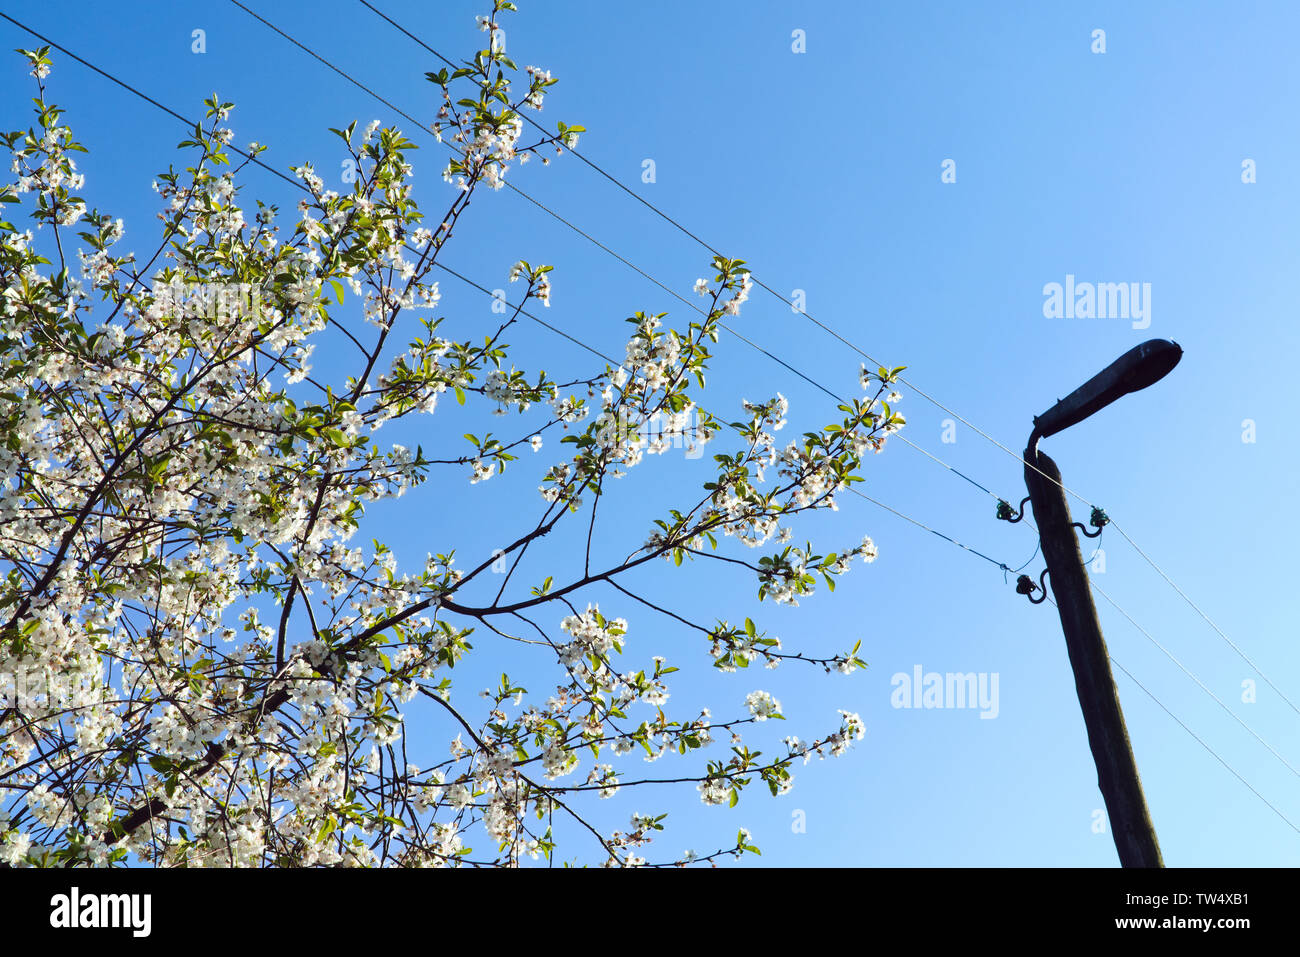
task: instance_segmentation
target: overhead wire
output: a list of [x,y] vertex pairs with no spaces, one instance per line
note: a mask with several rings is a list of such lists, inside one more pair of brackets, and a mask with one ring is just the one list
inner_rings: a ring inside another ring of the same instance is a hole
[[[425,126],[415,117],[401,109],[377,92],[359,81],[254,11],[238,0],[231,0],[232,3],[342,77],[346,79],[375,99],[427,132]],[[1277,686],[1190,598],[1137,544],[1119,525],[1111,520],[1121,535],[1201,616],[1266,683],[1273,690],[1299,715],[1300,709]],[[705,314],[701,308],[585,231],[523,191],[507,183],[510,188],[527,200],[547,212],[567,227],[576,232],[665,291],[701,314]],[[845,400],[832,390],[726,324],[719,323],[725,330],[803,380],[844,405]],[[154,99],[59,46],[63,51],[91,69],[189,125],[190,121],[177,112],[166,107]],[[995,499],[1000,498],[983,485],[899,433],[897,437],[932,460]],[[603,174],[633,196],[716,253],[714,249],[637,194],[626,187],[585,157],[580,157],[585,163]],[[953,410],[935,400],[912,383],[906,382],[900,377],[899,381],[927,399],[1006,451],[1011,452]],[[612,362],[611,358],[532,314],[525,313],[529,319],[574,342],[583,348]],[[805,316],[873,363],[878,362],[854,343],[842,336],[833,329],[803,311]],[[364,0],[360,1],[445,62],[451,64],[448,59]],[[274,173],[282,179],[296,186],[302,185],[288,176],[241,150],[234,150]],[[755,283],[779,298],[793,309],[798,307],[753,276]],[[51,41],[5,14],[7,20],[39,37],[46,42]],[[441,263],[435,264],[466,282],[471,281]],[[1058,482],[1064,490],[1073,494],[1086,504],[1093,505],[1088,500]],[[1005,571],[1009,570],[1004,563],[994,562]],[[471,282],[475,286],[481,290],[486,288]],[[575,155],[579,155],[576,150],[570,149]],[[444,144],[450,149],[455,149],[449,144]],[[527,117],[536,126],[536,122]],[[968,547],[954,542],[964,548]]]
[[[657,287],[701,315],[708,315],[701,307],[558,212],[509,181],[504,181],[504,186]],[[353,76],[238,0],[230,0],[231,3],[350,83],[416,126],[426,135],[434,135],[425,124]],[[723,321],[718,323],[722,329],[841,404],[847,400]],[[1000,497],[959,470],[938,458],[907,438],[900,435],[901,440],[996,500]],[[367,7],[380,15],[449,65],[454,65],[446,58],[367,3]],[[551,135],[530,117],[518,113],[545,135]],[[458,152],[455,147],[439,139],[441,145],[453,152]],[[756,284],[772,293],[772,290],[750,274]],[[906,383],[907,387],[923,395],[914,385]],[[588,165],[598,169],[590,160],[580,157]],[[572,147],[566,147],[577,157],[577,153]],[[874,359],[861,353],[874,363]]]
[[[717,256],[725,255],[671,216],[630,188],[574,147],[568,145],[567,150],[583,163],[705,249]],[[883,367],[882,363],[859,346],[751,273],[754,284],[774,296],[795,313],[802,316],[876,366]],[[955,411],[901,375],[896,380],[968,427],[1024,464],[1024,456],[1011,450]],[[534,198],[514,187],[516,193],[522,196],[662,288],[668,289],[663,284]],[[362,4],[447,65],[457,69],[454,62],[366,0],[358,0]],[[1050,481],[1091,507],[1093,503],[1029,463],[1028,465]],[[993,497],[998,498],[986,488],[954,468],[945,464],[947,468]],[[530,116],[520,113],[521,118],[546,136],[551,134]],[[239,0],[230,1],[247,10]],[[347,76],[335,66],[329,65],[337,72]],[[272,26],[275,30],[288,38],[283,32]],[[322,59],[312,51],[308,50],[313,56]]]
[[1271,753],[1293,774],[1300,778],[1300,770],[1293,765],[1228,706],[1198,677],[1144,628],[1126,611],[1120,606],[1096,583],[1089,581],[1091,588],[1100,595],[1148,640],[1217,703],[1222,710],[1226,713]]
[[1300,716],[1300,709],[1259,667],[1164,571],[1124,530],[1120,524],[1111,519],[1110,523],[1138,554],[1181,596],[1238,656],[1246,664],[1271,688],[1292,711]]
[[[1113,664],[1118,668],[1141,690],[1170,717],[1187,733],[1212,755],[1215,759],[1237,779],[1241,783],[1249,790],[1263,803],[1271,810],[1282,820],[1289,826],[1298,833],[1300,833],[1300,827],[1298,827],[1282,812],[1270,802],[1239,773],[1230,765],[1201,738],[1193,731],[1166,706],[1148,689],[1126,668],[1117,660],[1112,656],[1108,656]],[[61,45],[28,26],[5,13],[0,10],[0,17],[18,27],[31,34],[54,48],[59,50],[63,53],[82,65],[105,78],[136,96],[147,102],[178,120],[186,124],[187,127],[194,127],[197,125],[181,114],[173,110],[161,103],[157,100],[131,85],[102,69],[74,53],[65,47]],[[1244,652],[1234,644],[1210,618],[1191,600],[1155,562],[1151,559],[1146,554],[1123,530],[1123,529],[1117,525],[1112,519],[1111,524],[1116,524],[1117,531],[1136,549],[1139,553],[1161,576],[1169,584],[1192,606],[1214,629],[1224,640],[1228,642],[1239,655],[1266,681],[1272,689],[1280,695],[1294,710],[1295,706],[1267,677],[1245,654]],[[948,542],[989,562],[1001,569],[1005,572],[1010,570],[1006,565],[977,550],[965,545],[953,538],[944,534],[929,526],[928,526],[921,522],[912,518],[897,510],[857,490],[850,487],[850,490],[859,496],[876,505],[889,511],[899,517],[914,525],[932,533]],[[520,310],[529,318],[551,331],[578,345],[588,351],[600,357],[605,359],[611,363],[617,365],[613,359],[593,347],[590,346],[579,339],[551,324],[546,322],[522,309],[522,306]],[[306,186],[302,183],[295,180],[261,160],[259,158],[236,147],[230,146],[232,147],[227,147],[232,151],[244,157],[258,166],[270,172],[286,182],[294,186],[305,190]],[[984,437],[1006,451],[1019,459],[1021,458],[999,443],[970,423],[965,419],[947,407],[939,403],[927,394],[918,389],[915,385],[904,381],[900,376],[900,381],[904,382],[906,386],[926,398],[933,403],[946,411]],[[449,267],[436,262],[434,263],[449,274],[455,277],[489,295],[493,295],[492,291],[486,287],[478,283]],[[1229,709],[1215,696],[1210,692],[1213,697],[1231,714],[1254,736],[1279,758],[1285,764],[1296,774],[1296,769],[1279,754],[1258,735],[1243,722]],[[1166,655],[1170,657],[1177,664],[1182,667],[1180,663],[1161,646],[1143,629],[1138,625],[1134,619],[1125,612],[1111,599],[1101,589],[1097,588],[1098,592],[1101,594],[1113,605],[1133,624],[1151,640],[1157,644],[1157,647],[1160,647],[1162,651],[1165,651]],[[839,398],[834,393],[827,389],[819,383],[804,375],[792,367],[787,365],[784,361],[775,356],[770,353],[767,353],[770,357],[779,362],[784,366],[804,378],[808,381],[822,389],[823,391],[827,391],[832,397]],[[832,330],[824,326],[811,316],[804,313],[808,318],[824,328],[833,335],[841,339],[844,343],[857,351],[870,361],[874,362],[876,361],[849,341],[844,339]],[[964,478],[972,484],[977,486],[990,495],[994,494],[987,489],[975,482],[967,476],[938,459],[931,455],[930,457],[935,459],[935,461]],[[1091,505],[1093,504],[1077,493],[1058,482],[1054,484],[1062,485],[1061,486],[1064,490],[1078,498],[1086,504]],[[791,305],[795,308],[791,303],[778,293],[761,283],[755,277],[754,282],[766,289],[774,295]],[[387,103],[388,102],[378,95],[367,89],[368,92],[383,102]],[[1186,672],[1204,688],[1204,685],[1189,672],[1184,668],[1182,669]],[[247,10],[238,0],[232,0],[232,2],[244,9]],[[1055,606],[1055,602],[1052,600],[1050,595],[1046,595],[1047,599]],[[388,104],[392,108],[401,114],[403,112]],[[640,200],[641,198],[634,193],[628,192]],[[340,73],[343,71],[339,71],[331,65],[327,63],[333,69]],[[361,0],[366,6],[370,6],[365,0]],[[749,344],[754,345],[762,351],[767,352],[759,347],[752,343]],[[313,51],[308,50],[307,52],[311,52],[313,56],[316,56]],[[702,240],[698,240],[698,237],[694,237],[692,233],[692,238],[696,238],[698,241],[703,242]],[[609,177],[613,182],[617,183],[617,180],[613,180],[613,178]],[[326,62],[321,58],[317,56],[317,59],[322,59],[322,62]],[[655,279],[656,284],[662,285]],[[286,35],[286,39],[292,39]],[[1035,550],[1035,554],[1037,554],[1037,547]],[[257,17],[260,21],[263,18]],[[358,82],[357,86],[362,86]],[[588,165],[593,165],[588,161]],[[277,28],[273,28],[280,32]],[[623,186],[619,182],[618,185]],[[686,231],[684,227],[682,231]],[[679,294],[677,298],[683,298],[679,296]],[[602,174],[605,171],[601,170]],[[296,43],[298,41],[291,41]],[[672,293],[676,296],[678,294]],[[924,452],[926,450],[920,449]],[[1032,562],[1032,555],[1030,560]],[[253,11],[247,11],[251,13]],[[389,19],[386,16],[385,19]],[[361,88],[365,89],[367,88],[363,87]],[[623,187],[626,191],[626,187]],[[643,199],[642,202],[646,202]],[[655,208],[652,205],[651,208]],[[658,212],[657,208],[655,212]],[[634,265],[633,268],[637,268]],[[639,268],[637,272],[640,272]],[[919,448],[919,446],[913,446]],[[1096,588],[1095,584],[1093,588]],[[1208,691],[1210,689],[1204,689]],[[744,339],[743,335],[741,338]],[[417,125],[419,125],[417,120]],[[257,15],[253,14],[256,17]],[[422,124],[421,127],[423,129]]]
[[[1120,534],[1138,553],[1178,594],[1296,714],[1300,716],[1300,709],[1210,617],[1173,581],[1119,525],[1112,520]],[[1047,474],[953,409],[919,387],[909,379],[900,375],[897,381],[954,418],[1025,466],[1036,471],[1050,482],[1091,508],[1097,507],[1094,503],[1056,478]],[[568,146],[569,152],[616,187],[714,255],[723,255],[718,249],[589,158],[574,146]],[[883,365],[865,350],[751,273],[754,283],[874,365]],[[511,185],[517,193],[669,293],[698,309],[673,290],[533,197]],[[458,68],[454,62],[413,32],[366,0],[357,0],[363,5],[448,66]],[[996,500],[1002,500],[985,486],[900,434],[902,441]],[[843,399],[728,327],[730,332],[839,401]],[[521,113],[522,119],[547,136],[549,132],[530,116]],[[239,0],[231,1],[247,10]]]
[[[1124,665],[1108,652],[1108,660],[1117,668],[1178,725],[1266,806],[1293,830],[1300,834],[1300,828],[1248,781],[1171,710],[1151,691],[1128,670]],[[1056,603],[1049,594],[1046,599],[1055,607]]]
[[[198,124],[150,96],[5,13],[0,12],[1,17],[36,37],[96,73],[183,123],[190,129]],[[911,523],[993,564],[1005,572],[1012,570],[1008,566],[865,494],[850,486],[849,491]],[[549,330],[617,367],[619,363],[605,353],[523,308],[522,304],[518,307],[521,314]],[[297,189],[308,191],[305,184],[276,169],[255,155],[231,145],[227,148]],[[452,268],[435,261],[434,265],[470,286],[490,296],[494,295],[493,291]],[[840,401],[845,401],[825,387],[775,356],[771,357]],[[419,251],[404,243],[405,248],[413,252]]]
[[[1078,492],[1025,460],[1024,456],[1010,449],[949,406],[937,399],[905,377],[898,375],[898,382],[942,410],[1003,451],[1028,467],[1033,469],[1077,499],[1092,508],[1098,507]],[[560,222],[662,289],[703,315],[704,311],[659,280],[538,200],[512,184],[506,183],[513,191],[549,214]],[[1300,712],[1290,700],[1254,663],[1173,581],[1124,531],[1120,526],[1116,525],[1117,530],[1161,576],[1166,582],[1172,586],[1233,649],[1294,711]],[[718,250],[607,172],[570,145],[569,151],[585,164],[603,176],[612,183],[715,255],[723,255]],[[874,365],[882,365],[878,360],[852,341],[827,324],[818,319],[751,273],[753,282],[830,335]],[[238,0],[230,1],[247,12],[373,96],[413,122],[423,130],[424,125],[367,88],[362,84],[252,11]],[[992,563],[1006,572],[1010,570],[1006,565],[938,531],[915,520],[861,492],[850,487],[850,491],[955,545]],[[1300,775],[1292,765],[1229,709],[1171,654],[1125,613],[1128,619],[1205,690],[1211,694],[1219,704],[1289,768]],[[719,323],[725,330],[780,364],[785,368],[842,403],[844,400],[832,391],[767,350],[732,329],[724,323]],[[358,0],[364,5],[447,64],[454,67],[454,63],[370,3],[366,0]],[[909,445],[995,499],[1001,499],[986,487],[904,437],[899,436]],[[548,133],[530,117],[524,116],[525,120],[544,133]],[[1098,589],[1109,602],[1109,597]],[[1231,771],[1231,767],[1219,759]]]
[[[1128,679],[1138,686],[1139,690],[1154,702],[1166,714],[1173,718],[1176,724],[1190,735],[1192,740],[1202,747],[1233,776],[1237,779],[1253,794],[1263,802],[1266,807],[1284,821],[1291,830],[1300,833],[1300,828],[1268,799],[1256,789],[1255,785],[1246,779],[1217,752],[1206,743],[1204,739],[1189,727],[1178,715],[1173,713],[1156,695],[1122,664],[1109,651],[1105,655],[1115,667],[1119,668]],[[1048,600],[1053,606],[1057,603],[1052,601],[1052,597],[1048,596]]]

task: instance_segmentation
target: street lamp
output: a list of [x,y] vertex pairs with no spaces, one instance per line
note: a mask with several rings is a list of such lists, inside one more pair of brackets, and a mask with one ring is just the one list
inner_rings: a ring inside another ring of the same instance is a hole
[[1148,387],[1167,375],[1181,360],[1182,348],[1170,340],[1152,339],[1134,347],[1042,415],[1034,418],[1035,428],[1030,440],[1031,447],[1035,446],[1035,437],[1045,438],[1076,424],[1125,395]]
[[1053,593],[1055,597],[1088,736],[1120,861],[1122,867],[1163,867],[1163,861],[1135,763],[1087,575],[1058,467],[1050,457],[1038,451],[1038,441],[1080,422],[1125,395],[1150,386],[1168,374],[1182,357],[1182,349],[1172,341],[1153,339],[1136,346],[1036,419],[1025,454],[1025,478]]

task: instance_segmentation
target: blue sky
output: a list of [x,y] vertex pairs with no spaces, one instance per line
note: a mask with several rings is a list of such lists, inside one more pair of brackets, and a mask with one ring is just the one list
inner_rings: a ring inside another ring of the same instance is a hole
[[[1300,150],[1293,114],[1300,80],[1292,46],[1300,14],[1290,3],[878,4],[743,2],[628,4],[524,0],[506,23],[508,53],[561,78],[540,119],[583,124],[582,153],[782,293],[805,292],[808,311],[1014,451],[1022,448],[1034,416],[1142,339],[1173,338],[1186,354],[1169,378],[1044,443],[1070,487],[1104,508],[1292,701],[1300,700],[1294,560],[1296,283]],[[749,827],[771,865],[1114,865],[1112,837],[1091,827],[1101,801],[1060,629],[1051,605],[1031,606],[993,566],[865,502],[845,497],[838,512],[806,525],[831,548],[872,535],[881,557],[793,610],[758,605],[752,582],[716,567],[651,570],[637,584],[694,620],[753,616],[794,648],[837,651],[860,639],[869,670],[845,678],[797,668],[718,676],[694,636],[607,591],[590,597],[629,621],[635,654],[667,653],[683,670],[672,704],[737,714],[754,686],[773,691],[790,719],[767,738],[828,730],[839,707],[861,712],[869,731],[848,757],[796,768],[796,790],[777,800],[753,791],[736,809],[703,807],[693,791],[624,793],[591,812],[615,828],[633,811],[670,810],[663,851],[707,850]],[[180,112],[197,117],[211,91],[235,102],[236,141],[271,144],[263,159],[283,169],[309,159],[328,180],[343,158],[329,129],[357,120],[411,126],[227,2],[89,4],[44,0],[2,9]],[[1119,692],[1164,858],[1169,865],[1296,865],[1300,837],[1128,678],[1116,673]],[[555,264],[553,306],[543,317],[608,353],[621,354],[632,310],[663,311],[684,324],[682,304],[516,196],[478,196],[445,262],[493,288],[518,258]],[[127,245],[152,237],[154,174],[176,160],[180,124],[56,53],[50,93],[86,146],[87,197],[127,221]],[[1300,763],[1299,716],[1111,529],[1095,581],[1290,763]],[[473,489],[449,475],[372,514],[373,529],[412,563],[450,547],[484,557],[534,513],[533,488],[558,447],[551,442],[537,457]],[[512,173],[515,183],[682,294],[706,271],[709,253],[572,158]],[[440,64],[354,0],[325,0],[310,7],[263,1],[248,5],[409,112],[429,112],[436,91],[422,77]],[[1300,789],[1292,773],[1105,602],[1097,602],[1112,656],[1281,812],[1300,825]],[[1015,568],[1034,552],[1033,530],[995,521],[993,498],[894,441],[867,469],[869,495]],[[724,334],[704,403],[724,418],[779,390],[791,400],[790,434],[831,422],[832,402],[770,360]],[[756,290],[736,328],[836,392],[852,394],[861,358],[774,298]],[[906,437],[1013,503],[1025,496],[1020,463],[967,427],[905,388]],[[610,500],[609,555],[645,538],[648,511],[698,487],[701,464],[678,458],[640,466]],[[891,707],[891,676],[922,670],[998,675],[998,714]],[[1045,318],[1044,285],[1076,281],[1150,284],[1150,327],[1119,318]],[[389,0],[375,4],[453,59],[477,48],[480,2]],[[592,373],[591,357],[540,329],[524,326],[512,337],[516,361],[563,378]],[[15,54],[0,62],[0,126],[28,126],[29,77]],[[493,318],[483,295],[446,279],[442,312],[467,335]],[[417,195],[430,210],[444,199],[441,149],[414,134]],[[291,208],[298,197],[270,175],[250,170],[243,192]],[[467,701],[502,668],[487,640],[461,687]],[[442,407],[420,442],[455,441],[471,420]],[[1,23],[6,50],[36,42]],[[448,735],[430,728],[430,747],[442,755]],[[205,30],[206,53],[191,52],[194,29]],[[1242,701],[1245,680],[1258,682],[1257,702]],[[1105,30],[1105,53],[1093,53],[1093,30]],[[806,53],[792,51],[794,30],[805,31]],[[956,182],[941,182],[944,161],[955,163]]]

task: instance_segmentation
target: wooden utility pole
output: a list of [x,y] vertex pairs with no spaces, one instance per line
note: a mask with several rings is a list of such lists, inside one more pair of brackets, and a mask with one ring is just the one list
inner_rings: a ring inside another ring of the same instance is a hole
[[1121,867],[1164,867],[1162,857],[1141,785],[1082,556],[1059,471],[1050,457],[1038,451],[1036,435],[1025,454],[1025,476],[1051,585],[1059,613],[1085,724]]

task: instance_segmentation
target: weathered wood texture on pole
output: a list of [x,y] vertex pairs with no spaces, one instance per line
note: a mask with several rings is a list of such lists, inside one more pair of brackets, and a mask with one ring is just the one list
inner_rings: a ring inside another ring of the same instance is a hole
[[1120,862],[1122,867],[1164,867],[1163,861],[1138,774],[1086,572],[1058,468],[1032,441],[1024,459],[1046,473],[1046,478],[1027,463],[1025,477],[1064,634],[1089,741]]

